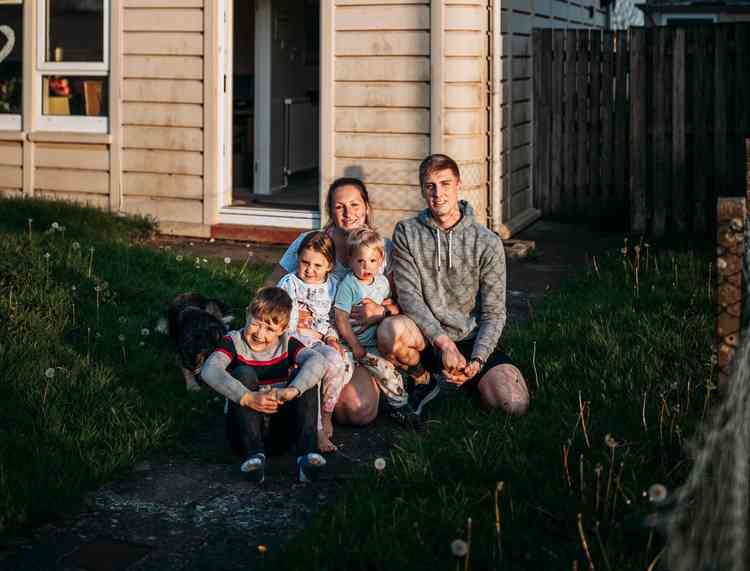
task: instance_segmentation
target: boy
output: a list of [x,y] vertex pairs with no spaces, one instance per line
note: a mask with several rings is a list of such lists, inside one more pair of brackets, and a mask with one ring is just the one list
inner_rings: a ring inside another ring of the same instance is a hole
[[[265,442],[291,435],[295,439],[297,455],[297,478],[302,482],[314,480],[326,463],[323,457],[317,453],[318,387],[325,370],[325,360],[317,353],[304,347],[299,341],[289,338],[287,333],[293,301],[284,290],[276,287],[268,287],[259,289],[248,309],[245,329],[228,333],[200,370],[203,381],[226,398],[228,403],[226,422],[228,439],[233,449],[245,459],[239,468],[249,480],[261,483],[264,479],[266,458]],[[293,378],[290,374],[296,364],[299,368]]]

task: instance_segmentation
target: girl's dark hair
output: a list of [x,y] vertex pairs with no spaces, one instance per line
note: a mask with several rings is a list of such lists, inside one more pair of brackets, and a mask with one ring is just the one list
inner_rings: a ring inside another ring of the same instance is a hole
[[357,188],[366,207],[366,214],[365,225],[372,228],[372,217],[371,206],[367,189],[363,181],[357,178],[351,177],[342,177],[333,181],[329,187],[326,200],[326,206],[329,218],[326,228],[330,228],[334,225],[333,206],[333,196],[336,190],[342,187],[351,186]]
[[298,251],[298,258],[304,250],[309,249],[322,254],[332,267],[335,267],[336,259],[335,245],[333,240],[323,231],[315,231],[306,235],[300,244]]

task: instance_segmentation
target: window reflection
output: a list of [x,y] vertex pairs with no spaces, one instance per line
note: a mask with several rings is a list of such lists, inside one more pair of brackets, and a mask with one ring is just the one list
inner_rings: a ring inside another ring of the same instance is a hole
[[46,62],[104,62],[104,0],[47,0],[47,33]]
[[22,89],[23,75],[22,71],[23,39],[22,12],[22,4],[0,4],[0,114],[21,114],[22,102]]

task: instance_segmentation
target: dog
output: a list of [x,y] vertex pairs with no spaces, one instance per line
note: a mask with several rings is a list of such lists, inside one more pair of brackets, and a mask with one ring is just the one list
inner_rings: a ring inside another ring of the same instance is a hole
[[200,389],[200,371],[205,361],[214,350],[228,330],[228,326],[234,318],[231,314],[231,308],[222,301],[205,297],[197,293],[184,293],[176,296],[169,306],[167,314],[167,330],[175,345],[177,360],[185,380],[187,390],[194,391]]

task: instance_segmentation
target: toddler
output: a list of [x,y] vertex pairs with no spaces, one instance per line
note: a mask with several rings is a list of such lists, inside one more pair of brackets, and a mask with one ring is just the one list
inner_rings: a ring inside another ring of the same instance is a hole
[[[322,398],[318,437],[318,446],[322,452],[331,452],[337,450],[331,439],[333,433],[332,416],[334,408],[343,387],[353,375],[353,365],[345,362],[342,357],[343,349],[339,342],[336,329],[332,322],[332,308],[337,282],[331,273],[336,261],[334,241],[324,232],[313,232],[305,236],[298,251],[296,272],[287,274],[278,282],[277,287],[284,289],[290,296],[293,302],[289,328],[291,335],[324,357],[326,364],[326,370],[322,382]],[[300,312],[306,317],[310,319],[300,319]]]

